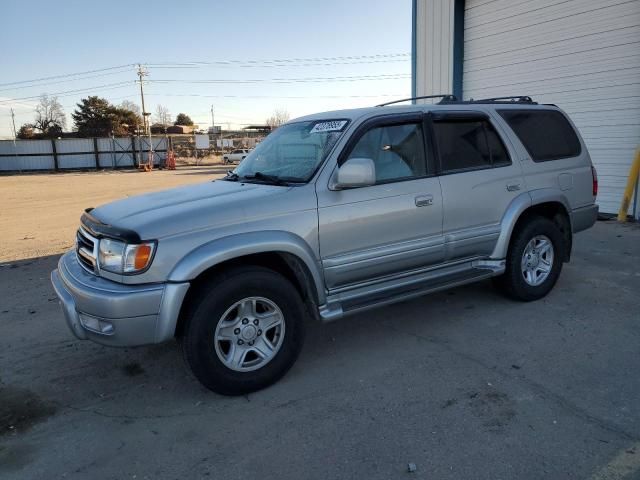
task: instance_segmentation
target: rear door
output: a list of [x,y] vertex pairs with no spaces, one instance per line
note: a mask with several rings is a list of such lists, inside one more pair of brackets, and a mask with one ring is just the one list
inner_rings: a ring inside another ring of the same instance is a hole
[[442,217],[442,201],[439,181],[435,175],[433,158],[426,134],[422,111],[407,115],[387,115],[371,119],[356,130],[339,156],[338,163],[342,163],[350,158],[365,157],[373,160],[376,168],[376,185],[350,189],[332,190],[325,185],[318,185],[319,237],[320,251],[327,287],[331,290],[410,271],[442,262],[443,256]]
[[503,139],[485,112],[476,111],[447,111],[431,113],[433,134],[438,158],[438,171],[443,195],[443,232],[445,243],[445,260],[454,260],[491,255],[499,236],[501,219],[512,200],[525,191],[521,167],[518,161],[513,161]]

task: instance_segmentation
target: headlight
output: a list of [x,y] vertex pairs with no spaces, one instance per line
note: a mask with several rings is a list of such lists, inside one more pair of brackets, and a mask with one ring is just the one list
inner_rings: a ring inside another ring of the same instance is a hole
[[137,273],[146,269],[151,262],[154,253],[155,243],[151,242],[139,244],[132,244],[128,245],[123,242],[106,238],[102,238],[99,242],[99,268],[116,274]]

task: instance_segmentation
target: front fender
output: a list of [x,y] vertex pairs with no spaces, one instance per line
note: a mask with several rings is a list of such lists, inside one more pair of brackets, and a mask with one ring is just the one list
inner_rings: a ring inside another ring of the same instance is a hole
[[300,237],[289,232],[281,231],[260,231],[243,233],[220,238],[200,246],[189,253],[175,265],[169,276],[169,282],[183,282],[192,280],[206,270],[225,261],[253,254],[271,252],[284,252],[295,256],[305,264],[311,276],[320,304],[324,303],[325,297],[324,282],[318,262],[310,246]]

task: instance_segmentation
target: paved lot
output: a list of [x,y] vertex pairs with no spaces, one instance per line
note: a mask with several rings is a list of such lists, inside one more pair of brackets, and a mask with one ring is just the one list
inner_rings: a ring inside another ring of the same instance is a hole
[[[225,398],[203,390],[187,371],[175,344],[121,351],[75,340],[65,327],[48,278],[60,252],[28,255],[28,248],[0,268],[0,475],[1,479],[64,478],[210,478],[325,479],[329,478],[504,479],[593,479],[640,478],[640,227],[600,221],[595,228],[576,237],[573,261],[566,265],[556,289],[544,300],[524,305],[501,298],[484,282],[386,308],[328,325],[311,325],[301,359],[281,382],[266,390],[241,398]],[[86,191],[54,215],[76,225],[79,207],[94,203]],[[88,175],[69,176],[69,189]],[[409,462],[417,465],[415,473],[406,473]],[[49,231],[36,231],[46,240]]]

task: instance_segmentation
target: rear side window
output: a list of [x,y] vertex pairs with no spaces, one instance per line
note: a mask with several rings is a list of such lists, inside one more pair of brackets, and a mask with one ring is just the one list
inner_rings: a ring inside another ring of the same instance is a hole
[[574,130],[564,115],[558,111],[548,110],[499,110],[498,112],[505,120],[518,137],[534,161],[541,162],[578,156],[581,152],[580,142]]
[[467,170],[497,167],[511,164],[507,151],[495,130],[487,120],[455,120],[439,120],[434,122],[433,126],[441,164],[442,173],[449,173]]

